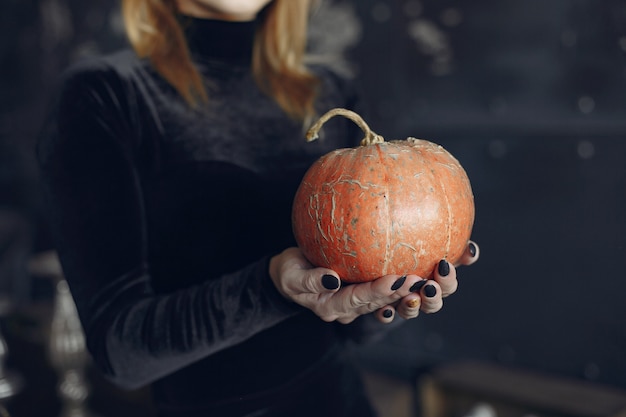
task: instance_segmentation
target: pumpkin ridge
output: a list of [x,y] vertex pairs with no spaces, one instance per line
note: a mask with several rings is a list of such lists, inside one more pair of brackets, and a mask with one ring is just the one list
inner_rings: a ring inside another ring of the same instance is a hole
[[[385,164],[384,157],[388,155],[384,152],[383,152],[381,144],[369,145],[371,146],[375,146],[380,165],[385,168],[384,171],[384,183],[386,188],[383,196],[385,203],[385,208],[386,210],[385,217],[388,223],[385,228],[385,249],[384,262],[382,270],[382,276],[387,275],[389,268],[389,263],[392,257],[390,253],[391,249],[391,242],[393,233],[392,229],[394,225],[390,214],[391,210],[390,206],[392,201],[388,198],[389,192],[389,185],[388,165]],[[388,142],[384,144],[388,146]]]
[[[445,201],[446,205],[448,221],[447,220],[446,241],[446,245],[445,252],[443,258],[447,259],[450,252],[452,233],[452,227],[454,219],[453,220],[452,210],[449,197],[447,194],[447,190],[444,181],[442,181],[440,175],[434,175],[442,191],[442,195]],[[432,162],[430,163],[434,165],[436,163]],[[449,168],[447,164],[445,168]],[[432,173],[437,172],[436,170]],[[445,165],[444,163],[440,165]]]
[[[323,187],[318,190],[318,192],[315,196],[316,200],[316,213],[317,225],[319,232],[318,236],[316,238],[320,253],[326,264],[330,266],[331,262],[325,250],[326,246],[322,241],[322,237],[327,242],[334,242],[330,228],[332,226],[328,224],[328,228],[325,232],[321,223],[322,217],[319,211],[322,209],[320,201],[319,202],[320,195],[319,193],[324,191]],[[324,158],[324,165],[333,166],[336,162],[337,152],[326,155],[328,156]],[[329,186],[329,189],[332,195],[331,200],[332,205],[331,208],[331,219],[334,216],[335,204],[334,198],[336,193],[334,189],[334,184]]]

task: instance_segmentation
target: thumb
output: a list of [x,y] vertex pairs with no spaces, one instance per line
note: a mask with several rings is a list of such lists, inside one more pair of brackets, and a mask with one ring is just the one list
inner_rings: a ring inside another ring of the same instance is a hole
[[341,281],[333,271],[325,268],[315,268],[307,271],[301,282],[302,288],[302,292],[320,294],[338,291],[341,286]]
[[464,265],[468,266],[476,262],[480,255],[480,250],[478,244],[470,240],[463,254],[457,263],[460,265]]
[[321,280],[322,285],[326,291],[336,291],[340,288],[341,284],[341,282],[339,278],[332,274],[327,273],[322,275]]

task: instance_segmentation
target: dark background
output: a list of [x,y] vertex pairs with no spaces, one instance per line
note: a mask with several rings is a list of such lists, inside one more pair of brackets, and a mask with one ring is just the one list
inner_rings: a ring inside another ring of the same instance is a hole
[[[409,322],[380,343],[359,350],[363,365],[401,378],[411,378],[428,368],[459,359],[476,359],[626,389],[626,218],[626,3],[616,0],[476,0],[469,2],[446,0],[335,0],[319,13],[317,23],[326,37],[317,42],[347,48],[348,63],[362,89],[372,129],[391,140],[414,136],[440,143],[461,160],[473,184],[477,213],[473,238],[481,247],[481,259],[474,267],[459,269],[460,288],[441,312]],[[60,71],[82,56],[111,51],[124,45],[117,3],[109,0],[4,0],[0,5],[0,198],[0,274],[0,289],[11,294],[11,308],[4,313],[3,326],[9,349],[9,364],[23,375],[27,385],[20,398],[27,415],[55,415],[36,406],[26,407],[33,392],[54,404],[55,376],[45,358],[46,307],[52,296],[51,280],[30,275],[24,263],[31,256],[50,248],[34,159],[33,148]],[[96,402],[106,403],[109,393],[118,393],[95,377]],[[118,400],[131,411],[135,397]]]
[[[363,37],[353,53],[371,110],[370,127],[388,138],[420,137],[438,142],[459,158],[472,181],[477,213],[473,237],[481,246],[481,260],[473,267],[459,270],[460,288],[440,313],[415,320],[366,353],[367,364],[407,375],[421,367],[453,359],[482,359],[626,388],[626,276],[623,265],[626,255],[626,28],[626,4],[622,1],[549,1],[485,0],[468,2],[434,1],[358,1],[363,24]],[[440,38],[438,47],[423,47],[412,34],[416,26],[436,31],[430,38]]]

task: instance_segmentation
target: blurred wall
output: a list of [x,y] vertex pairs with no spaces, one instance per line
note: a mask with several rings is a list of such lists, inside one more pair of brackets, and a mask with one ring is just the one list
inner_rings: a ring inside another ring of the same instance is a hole
[[[319,48],[348,51],[348,61],[338,65],[353,72],[369,108],[368,124],[388,139],[418,136],[442,144],[462,161],[473,183],[477,211],[474,238],[481,246],[481,261],[475,266],[460,270],[460,288],[440,313],[422,317],[393,332],[386,341],[360,350],[363,365],[410,378],[421,370],[455,359],[478,358],[626,388],[626,278],[623,265],[626,254],[626,5],[621,0],[476,0],[470,3],[450,0],[334,0],[319,12],[312,33]],[[32,148],[38,131],[44,120],[60,70],[84,55],[107,52],[124,45],[117,3],[106,0],[4,0],[0,5],[0,59],[0,209],[21,216],[22,252],[33,253],[50,248]]]
[[49,110],[60,72],[72,62],[86,55],[111,51],[123,44],[122,28],[116,2],[97,0],[86,2],[70,0],[5,0],[0,5],[0,55],[2,64],[0,71],[0,207],[20,211],[35,225],[33,246],[37,249],[49,247],[39,192],[34,150],[36,139]]

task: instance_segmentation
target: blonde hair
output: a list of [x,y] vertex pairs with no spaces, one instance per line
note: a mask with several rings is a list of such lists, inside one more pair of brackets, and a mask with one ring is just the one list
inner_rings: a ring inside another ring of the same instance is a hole
[[[319,81],[314,75],[305,68],[303,61],[305,55],[307,23],[312,0],[273,0],[262,12],[261,23],[255,38],[252,61],[252,73],[259,88],[273,98],[285,112],[295,119],[306,120],[314,114],[314,102]],[[139,57],[148,58],[156,70],[173,86],[189,105],[196,106],[209,100],[202,78],[193,64],[183,31],[176,17],[177,10],[175,0],[123,0],[123,14],[125,27],[130,43]]]

